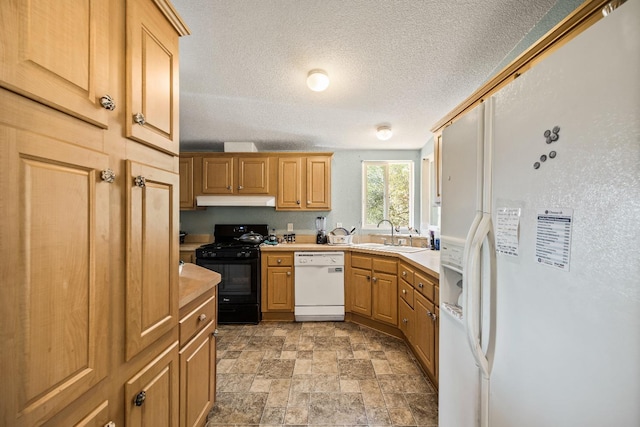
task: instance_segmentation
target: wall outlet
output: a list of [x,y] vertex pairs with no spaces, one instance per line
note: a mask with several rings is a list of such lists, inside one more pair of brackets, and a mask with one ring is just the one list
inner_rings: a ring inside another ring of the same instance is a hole
[[342,224],[341,222],[337,222],[336,224],[336,228],[340,228],[344,226]]
[[294,223],[287,223],[287,231],[290,232],[294,231],[293,224]]

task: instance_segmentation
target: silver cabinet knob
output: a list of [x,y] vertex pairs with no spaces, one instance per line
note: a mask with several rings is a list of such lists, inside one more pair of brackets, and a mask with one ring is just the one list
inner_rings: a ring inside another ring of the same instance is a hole
[[407,293],[408,292],[404,289],[402,289],[402,293],[406,295]]
[[238,188],[238,190],[242,190],[243,188],[243,186],[239,185]]
[[406,277],[407,276],[407,272],[405,271],[403,271],[402,274],[402,276]]
[[110,111],[111,111],[115,110],[116,106],[114,101],[112,97],[110,95],[106,94],[100,98],[100,103],[102,107]]
[[372,278],[373,282],[377,282],[378,278],[376,277],[374,277]]
[[296,204],[300,205],[300,200],[296,200]]
[[291,276],[291,272],[289,270],[287,273],[287,276]]
[[419,282],[418,286],[419,288],[423,288],[424,286],[422,282]]
[[312,202],[309,200],[307,200],[307,204],[310,205]]
[[231,190],[233,188],[231,186],[227,186],[226,188],[227,190]]
[[366,277],[367,282],[368,281],[372,278],[368,275]]
[[139,175],[134,178],[134,182],[135,186],[142,188],[144,188],[146,185],[146,178],[142,176]]
[[144,391],[142,391],[136,395],[134,401],[134,405],[138,407],[142,406],[144,403],[146,399],[146,392]]
[[201,322],[206,320],[207,318],[206,314],[203,313],[198,316],[198,320]]
[[145,125],[146,121],[145,116],[141,113],[136,113],[134,116],[134,122],[140,125]]
[[279,264],[283,261],[281,259],[277,259],[277,263]]
[[106,169],[101,172],[101,179],[106,182],[109,183],[113,183],[115,179],[115,175],[114,171],[110,169]]
[[216,328],[212,334],[214,337],[217,337],[219,333],[218,329]]
[[406,324],[407,322],[408,324],[408,319],[407,318],[403,318],[402,321],[402,322]]

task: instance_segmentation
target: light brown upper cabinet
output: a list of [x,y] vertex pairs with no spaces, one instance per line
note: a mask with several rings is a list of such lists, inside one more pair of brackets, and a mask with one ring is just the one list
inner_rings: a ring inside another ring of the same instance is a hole
[[180,210],[195,209],[194,185],[194,157],[181,157],[179,160],[180,188],[179,194],[180,198]]
[[271,160],[269,156],[243,155],[232,155],[224,154],[214,155],[210,154],[202,158],[202,194],[233,195],[260,195],[273,194],[271,182],[273,178],[270,166]]
[[2,21],[0,28],[0,40],[14,42],[2,44],[2,65],[0,69],[0,86],[25,96],[93,124],[106,129],[109,111],[101,106],[100,99],[108,94],[109,82],[109,3],[101,0],[58,0],[54,1],[0,1],[0,14]]
[[331,155],[306,155],[304,156],[283,156],[278,158],[278,185],[276,210],[331,210]]
[[160,9],[148,6],[148,0],[127,0],[126,39],[126,75],[127,81],[126,98],[126,136],[171,154],[179,154],[179,108],[178,37],[189,33],[188,29],[178,20],[169,21]]

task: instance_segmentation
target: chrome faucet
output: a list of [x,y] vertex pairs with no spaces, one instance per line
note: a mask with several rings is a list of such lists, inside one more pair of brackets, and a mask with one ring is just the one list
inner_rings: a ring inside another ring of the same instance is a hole
[[391,228],[391,246],[395,246],[394,233],[395,226],[394,225],[391,221],[387,219],[382,219],[377,225],[377,227],[378,229],[383,222],[387,222],[390,224]]

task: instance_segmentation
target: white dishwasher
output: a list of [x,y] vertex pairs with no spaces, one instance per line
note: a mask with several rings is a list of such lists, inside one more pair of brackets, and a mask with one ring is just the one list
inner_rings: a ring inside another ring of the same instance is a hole
[[344,252],[294,252],[295,280],[295,321],[343,321],[345,313],[344,300]]

